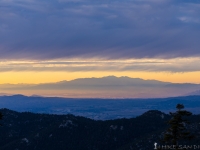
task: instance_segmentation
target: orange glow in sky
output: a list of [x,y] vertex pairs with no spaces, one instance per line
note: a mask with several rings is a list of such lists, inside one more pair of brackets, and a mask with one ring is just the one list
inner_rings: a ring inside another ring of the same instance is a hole
[[123,76],[127,76],[133,78],[151,79],[176,83],[200,83],[200,70],[199,66],[200,58],[177,58],[175,59],[141,59],[133,60],[135,59],[127,60],[90,60],[84,61],[78,60],[74,60],[40,61],[4,61],[0,62],[1,71],[0,74],[0,84],[8,83],[12,84],[25,83],[35,84],[42,83],[57,82],[65,80],[69,81],[74,79],[81,78],[103,77],[112,75],[118,77]]

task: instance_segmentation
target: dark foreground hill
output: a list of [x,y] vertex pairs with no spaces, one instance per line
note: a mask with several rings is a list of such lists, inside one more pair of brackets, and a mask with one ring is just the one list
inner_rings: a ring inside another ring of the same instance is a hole
[[[130,150],[136,150],[141,149],[146,150],[150,150],[154,148],[154,142],[159,143],[159,138],[162,132],[167,128],[166,121],[170,119],[170,116],[159,111],[155,110],[149,111],[138,117],[129,119],[121,119],[102,121],[98,121],[82,117],[71,115],[57,115],[37,114],[26,112],[20,113],[6,109],[1,109],[0,111],[4,116],[2,122],[1,120],[2,127],[0,127],[0,149],[3,150]],[[200,134],[200,115],[195,115],[189,118],[191,122],[192,122],[188,128],[194,133],[196,134],[196,139],[189,144],[196,144],[200,143],[199,132]]]

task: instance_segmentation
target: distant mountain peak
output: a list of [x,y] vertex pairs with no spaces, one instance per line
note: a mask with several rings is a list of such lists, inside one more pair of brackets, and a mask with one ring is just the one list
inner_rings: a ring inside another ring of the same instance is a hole
[[19,97],[26,97],[24,95],[20,94],[14,94],[16,95],[12,95],[10,96]]
[[119,78],[113,75],[110,75],[108,76],[101,77],[104,78]]

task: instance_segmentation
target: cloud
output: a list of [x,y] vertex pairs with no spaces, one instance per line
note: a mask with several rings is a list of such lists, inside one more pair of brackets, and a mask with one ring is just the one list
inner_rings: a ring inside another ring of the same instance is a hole
[[30,71],[36,72],[51,71],[56,72],[54,71],[70,72],[74,72],[101,71],[138,71],[159,72],[170,72],[174,73],[179,72],[191,72],[200,71],[200,57],[196,58],[185,58],[167,59],[169,60],[163,59],[143,59],[115,60],[86,60],[88,61],[82,60],[68,60],[46,61],[12,61],[4,61],[0,62],[0,72],[6,72],[13,71],[17,72]]
[[188,57],[200,56],[199,48],[200,44],[198,39],[200,39],[200,22],[199,18],[200,14],[200,1],[179,0],[175,1],[169,0],[122,0],[110,1],[104,0],[100,1],[84,0],[46,0],[42,1],[36,0],[0,0],[0,59],[16,59],[49,60],[63,58],[97,58],[114,59],[137,58],[165,58]]

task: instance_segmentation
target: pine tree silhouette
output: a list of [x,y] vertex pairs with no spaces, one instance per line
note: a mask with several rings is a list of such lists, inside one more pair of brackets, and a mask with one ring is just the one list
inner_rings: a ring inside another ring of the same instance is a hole
[[166,131],[164,135],[163,142],[170,145],[175,145],[175,149],[178,150],[178,142],[181,140],[190,140],[195,137],[194,136],[190,134],[191,133],[187,130],[186,125],[190,123],[189,122],[186,118],[187,116],[191,116],[192,114],[191,112],[184,110],[184,105],[182,104],[177,104],[176,109],[177,107],[177,111],[173,113],[171,111],[170,114],[173,117],[168,121],[168,125],[170,126]]

